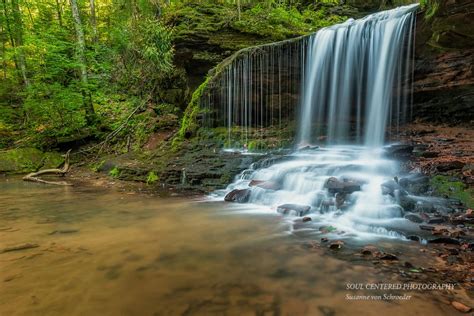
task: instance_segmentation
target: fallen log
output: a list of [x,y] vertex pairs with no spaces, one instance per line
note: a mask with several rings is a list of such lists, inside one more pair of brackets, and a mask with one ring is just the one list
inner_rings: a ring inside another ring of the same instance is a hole
[[22,178],[24,179],[22,180],[27,181],[36,182],[45,184],[58,185],[67,186],[71,186],[73,185],[69,183],[64,181],[49,181],[39,178],[40,175],[51,174],[56,174],[62,176],[63,176],[70,170],[70,166],[69,159],[71,149],[70,151],[69,149],[65,156],[65,162],[62,168],[60,169],[46,169],[31,173]]

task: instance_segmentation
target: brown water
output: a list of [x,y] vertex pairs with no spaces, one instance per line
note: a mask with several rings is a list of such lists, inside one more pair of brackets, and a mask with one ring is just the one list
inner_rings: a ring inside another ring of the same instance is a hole
[[453,315],[453,309],[427,292],[407,293],[415,296],[410,300],[362,301],[345,300],[346,294],[369,294],[346,290],[346,283],[385,282],[396,281],[396,277],[373,267],[370,262],[351,262],[327,254],[327,250],[304,247],[305,238],[285,233],[287,227],[280,217],[273,214],[241,214],[237,206],[222,203],[172,198],[166,199],[140,194],[133,195],[124,193],[80,187],[55,187],[4,179],[0,181],[0,249],[24,243],[37,243],[39,247],[25,250],[0,253],[0,315],[326,315]]

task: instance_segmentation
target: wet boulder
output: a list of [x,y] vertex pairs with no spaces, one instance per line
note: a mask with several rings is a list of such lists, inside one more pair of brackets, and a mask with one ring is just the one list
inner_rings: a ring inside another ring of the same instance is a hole
[[274,181],[268,181],[256,180],[252,180],[249,184],[250,187],[255,186],[263,189],[270,190],[278,190],[282,187],[281,186],[278,182]]
[[345,180],[340,180],[334,177],[330,177],[323,186],[328,190],[329,193],[334,194],[339,193],[350,194],[354,192],[362,190],[361,189],[361,184],[353,180],[343,179]]
[[409,213],[405,215],[404,218],[407,219],[412,222],[417,223],[423,223],[424,221],[424,220],[420,215],[412,213]]
[[406,144],[394,144],[384,148],[385,152],[385,156],[395,159],[406,159],[410,158],[413,152],[414,148],[412,145]]
[[413,211],[419,213],[434,213],[437,211],[435,207],[435,203],[433,201],[421,200],[417,201],[417,202]]
[[311,206],[306,205],[292,204],[284,204],[277,207],[277,212],[278,212],[285,215],[298,216],[302,216],[306,214],[311,210]]
[[249,198],[250,198],[251,190],[249,189],[234,189],[225,196],[224,200],[227,202],[231,202],[244,203],[248,202]]
[[405,212],[410,212],[414,211],[417,204],[417,202],[416,198],[413,197],[408,195],[403,195],[405,196],[400,196],[399,201],[400,206],[402,207]]
[[403,196],[408,195],[408,192],[402,187],[394,180],[390,180],[381,184],[382,190],[382,194],[386,195],[390,195],[394,197],[397,196]]
[[372,245],[365,245],[361,250],[361,254],[365,256],[376,256],[380,251],[376,246]]
[[421,195],[427,192],[430,188],[430,179],[429,177],[422,174],[416,173],[418,174],[412,174],[408,176],[399,179],[398,184],[404,189],[410,193],[416,195]]

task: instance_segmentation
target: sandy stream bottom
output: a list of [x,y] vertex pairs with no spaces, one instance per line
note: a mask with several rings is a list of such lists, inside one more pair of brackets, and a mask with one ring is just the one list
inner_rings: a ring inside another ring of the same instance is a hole
[[[376,269],[369,263],[353,262],[302,247],[304,241],[299,237],[285,233],[286,225],[277,214],[241,213],[238,206],[220,203],[130,194],[84,187],[53,187],[2,179],[0,183],[0,249],[26,243],[38,244],[36,248],[0,253],[0,315],[258,315],[456,315],[456,311],[433,292],[405,292],[397,294],[413,295],[410,300],[347,300],[346,295],[373,295],[373,291],[346,291],[346,283],[399,282],[396,274],[384,273]],[[411,250],[416,261],[416,250]]]

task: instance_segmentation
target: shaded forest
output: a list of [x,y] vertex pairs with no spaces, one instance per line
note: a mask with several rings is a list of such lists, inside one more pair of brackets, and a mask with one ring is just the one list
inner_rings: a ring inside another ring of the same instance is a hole
[[[247,46],[284,39],[313,32],[321,27],[344,21],[347,17],[343,13],[355,11],[329,1],[306,3],[302,1],[177,1],[43,0],[39,1],[17,0],[2,0],[1,5],[0,28],[1,54],[0,119],[1,147],[30,145],[48,150],[73,140],[102,139],[119,126],[133,113],[120,133],[134,136],[127,142],[138,149],[157,125],[176,126],[192,92],[209,68],[236,50]],[[183,64],[183,55],[191,54],[191,64]],[[153,112],[161,118],[161,123],[156,125],[156,119],[147,110]],[[196,66],[204,69],[193,74]],[[202,41],[205,47],[196,48]]]

